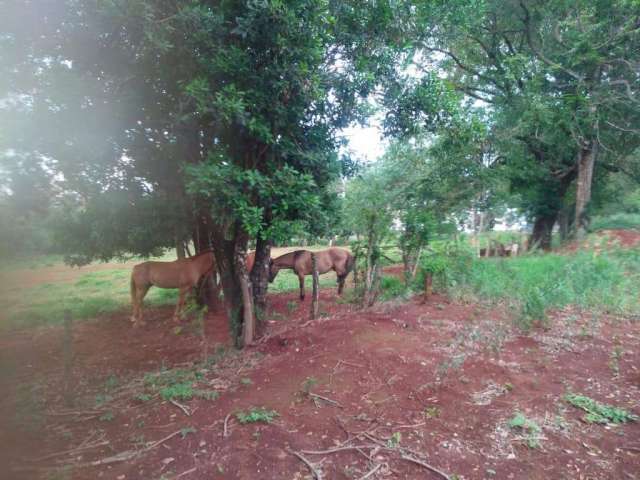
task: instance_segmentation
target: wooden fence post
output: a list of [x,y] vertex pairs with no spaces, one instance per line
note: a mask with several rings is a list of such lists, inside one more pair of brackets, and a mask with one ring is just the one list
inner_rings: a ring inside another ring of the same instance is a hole
[[72,384],[73,343],[72,326],[72,316],[70,310],[64,310],[64,325],[63,348],[63,355],[64,371],[63,376],[64,400],[67,407],[73,407],[74,399]]
[[312,277],[313,281],[312,292],[311,317],[311,319],[316,319],[318,315],[319,303],[319,278],[318,274],[316,257],[314,253],[311,253],[312,267]]

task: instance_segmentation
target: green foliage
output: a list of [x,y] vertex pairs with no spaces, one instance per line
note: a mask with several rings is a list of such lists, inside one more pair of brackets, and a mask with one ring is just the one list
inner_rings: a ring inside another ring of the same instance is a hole
[[180,434],[181,432],[181,438],[183,439],[187,437],[187,436],[191,434],[195,434],[197,432],[196,428],[189,426],[190,427],[185,427],[181,429]]
[[638,421],[638,417],[624,409],[600,403],[590,398],[583,395],[569,393],[565,396],[565,400],[572,405],[583,410],[588,413],[584,416],[584,420],[589,423],[601,423],[599,424],[613,423],[618,424],[633,421]]
[[171,400],[175,399],[184,400],[189,400],[193,398],[193,388],[191,383],[173,383],[160,389],[159,393],[164,400]]
[[537,322],[545,321],[547,311],[551,308],[560,308],[566,305],[573,305],[598,311],[612,311],[620,313],[630,313],[639,307],[634,277],[640,266],[640,256],[637,251],[620,250],[595,256],[589,252],[581,252],[575,255],[549,255],[519,257],[507,259],[474,259],[466,270],[460,270],[450,275],[451,293],[462,295],[469,293],[480,299],[488,301],[502,301],[519,308],[518,324],[525,330]]
[[611,229],[627,229],[636,230],[640,229],[640,213],[619,213],[604,217],[600,216],[594,216],[589,226],[591,231],[595,231]]
[[268,410],[264,407],[256,408],[255,407],[245,412],[240,411],[236,413],[236,417],[242,424],[263,422],[261,423],[270,423],[279,415],[276,411],[272,410]]
[[467,245],[461,242],[455,241],[453,242],[441,242],[432,244],[432,247],[423,253],[419,263],[416,278],[414,282],[414,287],[417,291],[424,289],[425,276],[429,274],[433,275],[435,284],[440,288],[447,289],[455,287],[458,281],[458,277],[465,274],[474,262],[474,254]]
[[406,294],[407,290],[406,286],[402,280],[396,277],[392,276],[382,276],[380,280],[380,299],[384,301],[390,300]]
[[528,418],[520,412],[516,412],[513,418],[508,421],[508,426],[512,429],[520,431],[523,433],[524,441],[529,448],[536,449],[540,448],[541,446],[540,440],[541,428],[536,422]]
[[302,389],[303,393],[308,394],[309,394],[311,389],[316,385],[318,384],[318,380],[316,378],[312,377],[307,377],[302,384]]
[[109,422],[113,421],[115,417],[114,413],[110,411],[108,411],[101,415],[99,418],[100,421]]

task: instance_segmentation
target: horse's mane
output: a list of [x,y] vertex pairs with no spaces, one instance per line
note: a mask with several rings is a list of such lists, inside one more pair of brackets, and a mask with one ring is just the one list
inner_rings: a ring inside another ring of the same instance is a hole
[[199,253],[190,257],[187,258],[191,260],[192,260],[209,253],[213,253],[213,251],[212,249],[208,249],[203,251],[202,251]]

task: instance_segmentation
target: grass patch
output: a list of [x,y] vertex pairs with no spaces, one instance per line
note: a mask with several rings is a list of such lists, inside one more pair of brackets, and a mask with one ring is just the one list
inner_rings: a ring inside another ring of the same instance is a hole
[[[218,391],[201,389],[197,388],[198,382],[204,378],[203,374],[196,369],[173,369],[171,370],[162,370],[158,373],[145,375],[144,381],[145,385],[151,392],[159,394],[161,398],[168,401],[173,400],[190,400],[194,398],[199,398],[207,400],[213,400],[218,399],[219,395]],[[153,397],[150,393],[138,395],[139,398],[144,395],[145,402]]]
[[380,280],[380,299],[384,301],[390,300],[404,295],[408,292],[404,282],[400,278],[393,276],[383,276]]
[[600,403],[586,396],[577,394],[567,394],[564,399],[572,405],[586,412],[586,415],[583,417],[586,422],[602,424],[611,423],[620,424],[638,420],[638,417],[632,414],[626,410],[618,407]]
[[618,213],[608,216],[595,216],[592,220],[589,229],[592,231],[615,229],[640,229],[640,213]]
[[528,418],[523,414],[517,411],[513,418],[508,421],[507,425],[513,430],[515,430],[521,433],[522,439],[529,448],[536,449],[541,447],[540,439],[541,437],[541,427],[534,421]]
[[263,407],[258,408],[252,408],[246,412],[241,411],[236,413],[236,417],[241,424],[256,423],[271,423],[275,418],[279,416],[277,412],[273,410],[268,410]]
[[590,252],[580,252],[575,255],[560,255],[552,254],[527,256],[505,259],[474,259],[467,269],[456,271],[450,278],[449,290],[455,295],[462,296],[470,295],[482,300],[494,302],[505,302],[518,310],[517,325],[526,330],[536,323],[545,321],[548,309],[572,305],[603,312],[630,313],[636,312],[639,305],[637,293],[637,277],[640,272],[640,250],[613,250],[596,256]]

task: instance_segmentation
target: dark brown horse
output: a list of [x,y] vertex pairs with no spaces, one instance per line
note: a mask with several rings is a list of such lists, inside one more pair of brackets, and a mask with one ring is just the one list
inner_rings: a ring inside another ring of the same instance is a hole
[[315,254],[318,273],[323,274],[331,270],[335,271],[337,275],[338,289],[338,294],[342,293],[346,277],[354,267],[354,258],[351,253],[346,250],[338,248],[328,248],[330,249],[316,252],[312,252],[305,250],[299,250],[285,254],[270,261],[269,278],[269,282],[273,282],[277,274],[280,269],[291,269],[295,272],[299,279],[300,289],[300,299],[304,300],[305,295],[304,284],[304,277],[313,273],[312,268],[312,262],[311,253]]
[[134,327],[144,323],[142,316],[143,299],[151,286],[156,286],[162,288],[179,288],[179,297],[174,316],[174,320],[179,321],[181,311],[185,302],[187,294],[195,287],[203,276],[213,271],[215,267],[214,255],[210,250],[189,258],[180,259],[170,262],[149,261],[134,266],[131,276],[131,294],[133,310],[132,320]]

